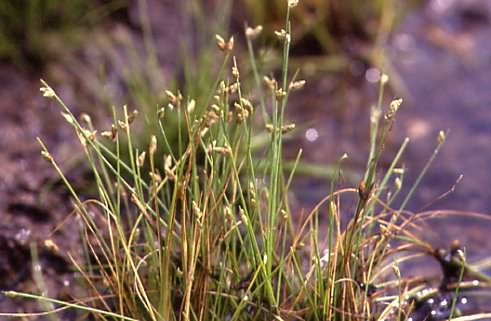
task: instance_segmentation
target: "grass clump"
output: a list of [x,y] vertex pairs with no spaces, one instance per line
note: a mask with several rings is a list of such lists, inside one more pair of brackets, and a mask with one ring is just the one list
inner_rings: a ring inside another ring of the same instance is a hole
[[[412,299],[423,285],[404,280],[398,266],[416,253],[437,256],[430,245],[418,239],[405,228],[412,224],[403,211],[420,178],[399,206],[393,208],[402,184],[404,170],[397,168],[408,140],[404,142],[385,175],[380,175],[378,163],[401,101],[396,99],[383,114],[381,99],[373,111],[371,121],[370,153],[364,178],[356,188],[337,189],[337,180],[333,179],[330,193],[302,220],[292,213],[288,200],[288,194],[301,151],[289,175],[284,175],[283,154],[283,135],[294,127],[284,120],[288,97],[306,83],[288,73],[291,38],[290,14],[297,2],[290,0],[284,27],[276,33],[284,46],[280,78],[265,77],[265,96],[252,98],[246,94],[241,71],[233,54],[234,38],[215,37],[224,63],[210,89],[211,101],[199,107],[193,97],[185,97],[178,91],[166,91],[167,103],[146,117],[156,119],[160,132],[148,137],[147,147],[136,149],[132,138],[134,116],[125,106],[121,115],[115,112],[112,129],[99,134],[86,116],[80,122],[53,90],[43,81],[43,95],[60,103],[65,118],[78,135],[97,184],[97,198],[83,200],[72,187],[42,141],[43,155],[54,167],[71,192],[83,234],[87,262],[73,262],[81,274],[87,293],[86,298],[68,302],[12,292],[4,293],[11,296],[33,297],[61,308],[74,307],[91,314],[97,320],[335,320],[406,320],[418,302]],[[269,148],[258,158],[252,147],[255,130],[269,129]],[[169,117],[177,117],[179,126],[177,147],[170,146],[165,120]],[[261,28],[250,28],[246,32],[254,78],[258,87],[261,78],[254,64],[253,37]],[[357,204],[352,214],[342,213],[344,196],[354,198]],[[451,259],[460,267],[465,266],[465,260],[456,256]],[[434,157],[444,142],[445,134],[441,133]],[[122,147],[128,151],[128,163],[121,160]],[[388,78],[382,77],[380,98]],[[165,150],[167,154],[161,158],[158,150]],[[341,218],[350,217],[347,225]],[[395,186],[389,184],[395,175]],[[328,224],[320,223],[323,216]]]
[[9,61],[24,68],[38,68],[57,56],[66,49],[68,44],[75,45],[83,32],[104,16],[123,5],[123,1],[108,1],[104,5],[95,0],[73,0],[69,1],[57,0],[30,0],[28,1],[1,1],[0,6],[0,59]]

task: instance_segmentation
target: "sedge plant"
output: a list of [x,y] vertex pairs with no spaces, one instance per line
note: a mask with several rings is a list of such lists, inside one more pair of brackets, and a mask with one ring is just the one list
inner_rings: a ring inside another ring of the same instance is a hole
[[[402,100],[394,100],[384,113],[381,97],[372,112],[369,157],[364,178],[357,187],[338,188],[338,179],[332,179],[330,192],[301,220],[289,207],[288,195],[295,170],[301,157],[301,150],[288,176],[284,174],[283,137],[293,126],[287,123],[285,113],[289,96],[306,84],[289,74],[289,55],[291,40],[291,14],[299,1],[289,0],[284,28],[274,33],[284,45],[280,78],[262,77],[255,66],[253,39],[262,28],[247,28],[246,32],[254,80],[264,96],[256,98],[247,95],[241,70],[233,54],[234,38],[215,37],[223,64],[210,87],[212,101],[198,108],[193,97],[184,97],[179,91],[166,91],[167,105],[145,116],[157,120],[159,131],[149,136],[147,146],[137,146],[133,139],[134,115],[124,106],[122,115],[115,114],[111,129],[98,133],[88,117],[78,119],[49,85],[43,81],[42,94],[60,104],[65,119],[77,134],[97,185],[97,197],[86,200],[77,193],[41,139],[42,153],[64,182],[72,196],[86,251],[86,262],[72,262],[80,274],[87,296],[68,302],[37,295],[7,291],[7,296],[39,299],[48,310],[42,313],[53,314],[61,309],[74,308],[99,320],[324,320],[407,320],[415,306],[413,297],[425,285],[404,279],[398,266],[415,257],[434,253],[432,247],[406,228],[413,224],[405,209],[409,199],[445,140],[445,133],[441,132],[434,154],[412,188],[399,205],[394,201],[400,193],[404,175],[400,160],[409,140],[404,141],[389,168],[381,175],[379,161]],[[252,142],[255,131],[268,128],[269,147],[264,149],[262,157],[256,157]],[[166,119],[171,116],[178,118],[183,130],[176,147],[167,138]],[[357,200],[354,212],[350,213],[341,203],[346,197]],[[388,78],[383,76],[380,85],[380,98]],[[128,151],[128,162],[120,156],[123,149]],[[466,261],[455,258],[456,264],[465,265]],[[341,169],[345,154],[336,166]],[[10,317],[23,315],[5,312]],[[166,150],[163,158],[158,150]]]

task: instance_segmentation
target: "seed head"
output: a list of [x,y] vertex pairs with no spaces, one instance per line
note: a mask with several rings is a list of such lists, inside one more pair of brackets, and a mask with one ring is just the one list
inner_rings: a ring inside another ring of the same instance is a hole
[[48,98],[52,98],[56,97],[56,95],[52,88],[48,86],[44,86],[46,87],[41,87],[40,90],[43,94],[43,96]]
[[158,109],[157,114],[159,119],[163,119],[165,115],[165,107],[160,107],[162,108]]
[[73,124],[74,121],[73,120],[72,116],[70,114],[63,112],[61,112],[61,114],[66,121],[67,123],[72,124]]
[[289,124],[282,126],[282,133],[285,134],[294,130],[296,126],[296,125],[292,123],[293,124]]
[[50,152],[45,151],[41,151],[41,154],[45,160],[49,162],[53,162],[53,158],[52,157],[49,153]]
[[237,67],[235,66],[233,66],[232,69],[232,75],[233,75],[235,79],[239,79],[240,73]]
[[216,104],[212,104],[210,107],[210,109],[218,115],[220,112],[220,107]]
[[285,209],[281,209],[280,212],[280,214],[283,220],[284,218],[285,222],[288,218],[288,214],[286,210]]
[[149,172],[149,176],[153,181],[155,184],[159,184],[162,180],[162,179],[158,172],[157,173],[151,172]]
[[169,180],[174,181],[178,178],[176,176],[174,173],[173,169],[171,168],[172,164],[172,159],[170,155],[168,155],[164,160],[164,169],[166,176]]
[[395,180],[394,184],[396,189],[396,190],[400,190],[402,186],[402,182],[400,178],[401,177],[396,177]]
[[286,95],[286,92],[281,88],[280,88],[276,91],[275,95],[277,100],[279,101],[283,99]]
[[225,82],[225,81],[221,80],[218,86],[217,93],[218,93],[218,97],[224,94],[228,91],[227,86]]
[[157,149],[157,139],[155,135],[152,135],[151,140],[149,147],[149,153],[152,157],[154,155]]
[[283,29],[279,30],[281,31],[274,31],[274,33],[279,40],[284,41],[290,41],[290,35]]
[[200,222],[201,220],[201,219],[203,215],[203,214],[200,208],[196,202],[194,201],[192,201],[192,205],[193,211],[197,217]]
[[232,150],[226,145],[225,145],[222,147],[216,146],[217,142],[214,139],[212,143],[208,145],[207,150],[209,153],[214,152],[216,152],[224,156],[230,155],[232,154]]
[[87,145],[87,140],[92,141],[95,139],[97,132],[96,130],[92,131],[91,131],[87,129],[82,129],[82,130],[78,135],[80,141],[82,145],[82,146],[86,147],[88,144]]
[[288,0],[288,6],[291,8],[293,8],[297,6],[299,2],[299,0]]
[[259,25],[254,28],[248,27],[247,26],[246,33],[247,38],[251,39],[255,39],[260,34],[263,29],[262,25]]
[[237,113],[237,117],[236,120],[239,124],[244,122],[249,116],[249,111],[247,109],[241,108],[240,108]]
[[253,111],[253,106],[251,102],[249,100],[245,98],[241,98],[241,102],[242,106],[250,112],[252,113]]
[[82,122],[86,124],[86,125],[90,125],[92,123],[90,115],[89,115],[86,113],[82,113],[80,116],[81,123]]
[[177,97],[169,90],[165,90],[165,93],[169,101],[171,101],[171,102],[176,100]]
[[172,159],[170,155],[168,155],[165,157],[164,164],[164,168],[170,169],[170,168],[172,164]]
[[106,138],[110,140],[112,140],[112,135],[111,131],[102,131],[101,134],[101,136]]
[[235,93],[238,89],[239,84],[237,83],[233,83],[235,84],[230,85],[228,88],[229,93]]
[[393,172],[396,174],[403,175],[405,171],[405,169],[403,168],[394,168]]
[[217,34],[215,36],[217,43],[218,46],[220,50],[227,53],[232,51],[234,47],[234,39],[232,35],[226,43],[224,39],[222,36],[221,36]]
[[168,107],[172,110],[175,107],[179,107],[181,102],[183,99],[182,95],[178,90],[176,94],[169,90],[165,90],[165,93],[169,101],[169,105],[173,105]]
[[142,167],[144,165],[146,153],[144,150],[138,157],[137,162],[138,167]]
[[115,141],[117,137],[117,129],[115,125],[111,125],[111,130],[109,131],[105,131],[101,132],[101,136],[105,137],[106,138],[112,140],[110,141]]
[[187,111],[188,113],[192,113],[194,110],[196,105],[196,101],[193,99],[191,99],[188,104],[187,107]]
[[204,118],[205,124],[205,126],[208,128],[212,126],[213,124],[217,123],[220,117],[220,113],[219,109],[218,111],[212,108],[211,109],[205,116],[205,120]]
[[270,90],[275,90],[276,88],[277,83],[275,79],[273,78],[269,78],[268,76],[264,76],[264,81]]
[[446,134],[445,132],[441,130],[438,135],[437,141],[439,145],[443,144],[445,142],[446,138]]
[[386,84],[389,80],[389,76],[386,74],[382,74],[380,80],[380,81],[382,84]]
[[253,182],[249,182],[249,193],[253,195],[255,195],[256,194],[255,190],[255,186]]
[[128,129],[127,128],[127,124],[123,121],[119,120],[118,123],[119,127],[124,130]]
[[399,279],[401,278],[401,274],[400,270],[398,266],[394,264],[393,266],[392,264],[392,269],[397,278]]
[[386,120],[390,120],[393,119],[397,111],[401,105],[403,100],[401,99],[395,99],[390,103],[388,112],[386,113],[385,118]]
[[292,91],[299,90],[303,88],[305,86],[306,82],[305,80],[298,80],[300,81],[295,81],[290,83],[289,88]]
[[55,242],[51,239],[46,239],[44,242],[45,247],[52,251],[57,252],[59,251],[59,248]]

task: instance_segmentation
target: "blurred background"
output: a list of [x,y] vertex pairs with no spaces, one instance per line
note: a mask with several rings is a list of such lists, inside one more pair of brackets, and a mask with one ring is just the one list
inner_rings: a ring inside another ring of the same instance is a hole
[[[280,49],[272,31],[282,28],[286,3],[282,0],[183,0],[26,0],[2,0],[0,6],[0,250],[8,254],[0,257],[0,289],[14,288],[28,279],[31,268],[24,263],[30,258],[27,243],[51,232],[71,210],[66,192],[48,164],[41,159],[35,137],[43,137],[72,180],[83,189],[89,179],[74,149],[77,139],[61,119],[58,106],[42,98],[39,79],[44,78],[78,115],[85,112],[91,115],[97,128],[110,123],[112,105],[119,109],[124,104],[152,115],[163,98],[163,89],[179,87],[198,102],[203,101],[221,59],[213,35],[235,36],[237,60],[247,61],[244,26],[264,25],[263,33],[253,42],[262,74],[275,74],[281,62]],[[416,212],[437,209],[451,209],[460,212],[491,213],[491,0],[372,0],[301,0],[293,15],[292,71],[299,69],[299,77],[308,81],[305,89],[293,95],[287,110],[289,122],[296,122],[298,130],[287,141],[285,157],[294,159],[299,148],[303,149],[304,161],[313,166],[296,180],[293,201],[299,207],[310,207],[329,191],[329,164],[334,164],[343,153],[347,153],[345,185],[356,186],[367,160],[370,110],[377,100],[380,76],[384,73],[391,79],[384,95],[385,107],[394,97],[402,97],[404,101],[385,152],[385,167],[390,163],[405,137],[412,140],[403,159],[407,172],[405,186],[411,186],[435,148],[439,130],[449,131],[447,142],[409,205],[409,210]],[[459,233],[478,251],[490,250],[485,241],[490,225],[484,221],[477,223],[463,217],[451,220],[435,229],[435,239],[445,242]],[[53,281],[58,288],[67,287],[62,257],[46,252],[40,256],[59,278]],[[77,226],[67,226],[53,236],[67,249],[78,240]]]

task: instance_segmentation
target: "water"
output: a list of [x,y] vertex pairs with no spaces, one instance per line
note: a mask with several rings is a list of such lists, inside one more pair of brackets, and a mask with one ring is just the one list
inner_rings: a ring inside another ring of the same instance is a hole
[[462,173],[463,179],[452,194],[428,207],[431,208],[443,208],[490,213],[491,205],[491,171],[488,166],[491,162],[491,66],[491,2],[486,0],[474,1],[449,1],[434,0],[409,15],[398,28],[388,48],[390,58],[401,81],[401,85],[406,101],[402,109],[398,125],[403,127],[398,136],[407,135],[413,140],[406,159],[413,170],[412,177],[414,179],[416,169],[421,168],[434,146],[436,136],[439,130],[448,130],[449,136],[446,145],[422,185],[413,203],[413,208],[420,208],[451,188]]
[[[407,192],[435,148],[438,132],[443,129],[448,132],[447,141],[407,208],[415,213],[439,209],[449,210],[421,223],[419,236],[437,248],[447,248],[454,239],[460,239],[470,264],[476,264],[488,257],[491,249],[488,241],[491,227],[491,111],[491,0],[432,0],[407,15],[395,31],[385,50],[395,72],[390,76],[394,95],[405,98],[385,150],[387,157],[380,165],[387,166],[405,136],[410,137],[411,142],[402,161],[408,168],[403,194]],[[291,96],[291,119],[300,124],[306,124],[301,134],[293,140],[293,148],[286,153],[293,159],[298,147],[303,147],[305,161],[322,164],[333,164],[345,151],[350,156],[344,168],[358,172],[364,171],[367,154],[369,107],[375,103],[380,70],[364,67],[355,61],[356,71],[364,83],[354,82],[344,87],[334,76],[326,75],[311,79],[300,97]],[[424,302],[412,317],[413,321],[429,316],[434,321],[448,318],[452,294],[439,292]],[[295,193],[300,204],[314,204],[329,192],[328,179],[299,178]],[[464,313],[489,312],[489,298],[484,291],[471,291],[457,297],[456,305]],[[440,267],[432,257],[425,257],[420,261],[412,262],[400,267],[404,275],[441,277]],[[344,208],[349,213],[356,200],[351,199]],[[346,181],[345,185],[356,186],[356,182]],[[439,197],[450,191],[445,197]]]

